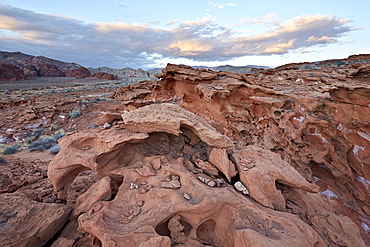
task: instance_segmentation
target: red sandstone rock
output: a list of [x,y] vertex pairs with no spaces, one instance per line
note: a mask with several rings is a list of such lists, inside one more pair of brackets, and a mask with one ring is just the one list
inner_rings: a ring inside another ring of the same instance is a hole
[[[289,65],[263,73],[246,75],[228,74],[200,69],[192,69],[187,66],[169,65],[158,78],[162,80],[139,85],[143,88],[149,88],[152,92],[123,102],[128,111],[155,102],[173,102],[205,119],[223,133],[231,138],[238,146],[237,150],[242,150],[245,145],[249,146],[254,145],[279,155],[284,162],[272,154],[271,159],[287,167],[291,166],[309,181],[316,181],[320,186],[320,198],[335,197],[336,201],[329,200],[327,204],[332,208],[327,211],[316,209],[317,218],[324,217],[330,212],[344,216],[339,221],[351,219],[356,228],[353,233],[346,233],[327,222],[321,222],[325,226],[315,228],[328,245],[336,244],[359,245],[364,246],[364,242],[358,243],[353,239],[361,239],[360,230],[363,239],[368,240],[366,230],[369,214],[368,205],[370,201],[368,181],[370,181],[370,164],[368,159],[370,150],[369,106],[370,88],[366,81],[367,68],[365,59],[360,66],[354,68],[351,64],[333,61],[337,64],[325,63],[312,65],[308,63]],[[273,166],[261,173],[269,176],[253,183],[258,188],[258,182],[271,181],[258,191],[263,195],[275,195],[266,199],[258,199],[263,205],[284,210],[285,196],[275,189],[274,182],[280,190],[291,190],[289,186],[299,186],[284,179],[276,179],[274,170],[278,168]],[[298,201],[294,212],[315,212],[304,201]],[[113,94],[113,98],[132,92],[135,87],[129,86]],[[289,175],[294,177],[298,174],[289,168]],[[328,237],[326,231],[335,232],[336,236]],[[317,191],[315,187],[309,186],[304,190]],[[256,168],[243,167],[250,173]],[[246,184],[250,180],[239,174]],[[357,238],[346,238],[352,234],[357,234]],[[274,161],[264,161],[263,163],[272,165]],[[310,223],[305,217],[301,219]],[[316,68],[308,72],[308,68]],[[295,182],[303,181],[297,178]],[[351,205],[350,209],[345,205]]]
[[80,68],[73,70],[69,70],[65,72],[67,73],[65,73],[67,77],[84,78],[88,77],[92,74],[91,73],[87,68],[83,67],[78,67]]
[[121,114],[117,113],[113,113],[106,112],[99,114],[100,115],[96,118],[95,123],[98,125],[105,125],[103,124],[107,123],[111,125],[116,120],[122,120]]
[[[90,194],[98,195],[101,186],[97,185],[79,198],[78,201],[93,199],[94,203],[88,203],[90,210],[78,217],[79,230],[98,238],[103,245],[109,245],[113,243],[118,246],[147,246],[151,244],[160,244],[165,247],[174,244],[183,244],[187,246],[202,246],[206,245],[233,246],[243,242],[256,246],[261,243],[267,246],[283,245],[316,246],[324,246],[324,242],[317,233],[302,221],[290,214],[276,211],[257,206],[255,202],[235,191],[232,186],[225,184],[221,187],[211,186],[198,180],[199,173],[195,174],[185,166],[184,154],[209,160],[221,157],[219,161],[211,160],[223,171],[222,162],[231,163],[223,149],[217,149],[221,154],[208,156],[206,151],[211,146],[230,146],[228,139],[213,129],[207,130],[203,120],[172,104],[163,104],[140,108],[122,117],[136,123],[141,132],[148,131],[152,134],[136,133],[121,128],[105,130],[92,129],[83,133],[77,133],[63,138],[60,142],[62,149],[50,164],[48,175],[62,199],[71,181],[80,170],[88,168],[97,170],[101,177],[108,176],[112,181],[113,187],[119,187],[113,200],[96,202]],[[182,126],[173,121],[174,126],[160,125],[160,120],[166,122],[171,116],[189,129],[179,132]],[[156,169],[150,168],[151,164],[158,163]],[[227,171],[231,177],[236,175],[232,172]],[[153,123],[157,123],[156,130]],[[85,156],[80,154],[86,152]],[[194,134],[199,138],[194,138]]]
[[[100,123],[110,122],[114,125],[107,130],[100,127],[70,134],[59,141],[61,150],[49,165],[48,175],[60,197],[73,207],[73,213],[54,246],[228,246],[364,246],[368,243],[369,195],[370,124],[369,120],[370,88],[367,82],[368,63],[352,58],[345,63],[336,60],[326,63],[304,63],[248,74],[193,69],[187,66],[169,65],[160,76],[161,81],[143,82],[125,87],[112,94],[112,98],[121,100],[126,112],[121,117],[122,107],[115,113],[110,109],[95,120]],[[82,171],[91,169],[101,178],[75,200],[70,191]],[[38,106],[30,106],[19,118],[21,122],[40,118],[42,109]],[[12,184],[10,176],[4,177],[6,191],[15,191],[22,185]],[[22,239],[22,234],[15,233],[15,239]],[[16,194],[26,193],[20,188]]]
[[23,71],[16,66],[11,64],[4,63],[0,63],[0,81],[16,81],[23,80],[25,79],[25,75]]
[[42,246],[57,233],[58,230],[64,225],[68,218],[70,211],[65,205],[39,203],[18,195],[12,194],[0,194],[0,241],[2,246],[17,247]]

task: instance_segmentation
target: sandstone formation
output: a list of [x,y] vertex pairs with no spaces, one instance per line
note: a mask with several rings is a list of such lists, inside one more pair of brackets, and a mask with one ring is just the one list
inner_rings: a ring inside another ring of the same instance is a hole
[[23,71],[16,66],[11,64],[5,63],[0,63],[0,81],[16,81],[23,80],[25,79],[25,75]]
[[[64,200],[67,196],[68,187],[79,172],[85,169],[92,169],[97,171],[102,179],[79,198],[73,217],[78,216],[79,231],[84,231],[100,241],[103,246],[149,246],[149,244],[195,246],[213,245],[224,246],[235,246],[241,243],[254,246],[261,245],[269,246],[276,245],[324,246],[324,242],[319,235],[305,223],[294,216],[284,212],[277,212],[263,207],[239,193],[229,184],[225,182],[211,185],[210,181],[223,180],[223,176],[229,181],[236,175],[234,163],[229,159],[226,150],[232,151],[233,146],[229,139],[220,133],[201,118],[176,105],[164,103],[145,107],[123,114],[123,119],[126,124],[109,130],[95,129],[73,134],[60,140],[61,150],[49,165],[48,176],[58,192],[58,197]],[[292,172],[290,179],[295,180],[288,185],[306,190],[315,191],[316,187],[308,182],[297,172]],[[197,159],[208,162],[219,172],[215,175],[207,174],[195,164]],[[284,176],[285,168],[280,168],[273,179],[277,179]],[[265,166],[260,157],[257,161],[258,165]],[[276,190],[266,188],[265,194]],[[218,154],[224,150],[226,156]],[[208,180],[208,185],[202,182]]]
[[89,77],[91,74],[89,70],[81,66],[82,67],[78,67],[80,68],[74,70],[70,70],[66,71],[66,75],[67,77],[84,78]]
[[[370,153],[369,104],[370,88],[368,82],[368,55],[365,60],[331,61],[316,63],[292,64],[273,69],[245,74],[239,74],[231,72],[216,72],[209,70],[169,64],[160,76],[160,82],[149,82],[128,86],[112,94],[113,98],[121,100],[128,111],[158,102],[168,102],[179,105],[205,119],[221,133],[230,137],[236,145],[230,158],[237,168],[240,180],[246,188],[250,197],[267,207],[296,214],[318,232],[327,245],[341,245],[356,246],[365,244],[351,242],[361,238],[368,242],[369,224],[369,185],[370,178],[369,159]],[[352,224],[353,233],[346,232],[338,224]],[[320,190],[318,194],[297,193],[297,188],[313,192]],[[306,180],[316,183],[320,188],[311,184],[307,184]],[[328,216],[338,223],[328,223]],[[297,172],[306,179],[296,178]],[[266,164],[259,168],[258,162]],[[284,178],[274,174],[284,174]],[[243,153],[243,160],[238,156]]]
[[[356,55],[343,60],[331,60],[314,63],[300,63],[284,65],[274,69],[253,69],[250,73],[220,72],[169,63],[155,81],[146,81],[123,87],[111,94],[112,101],[98,101],[99,105],[86,105],[84,109],[94,109],[94,114],[82,113],[82,117],[73,119],[65,117],[76,105],[87,101],[81,97],[49,106],[34,105],[30,102],[17,101],[23,112],[16,115],[16,120],[26,128],[28,124],[49,119],[75,125],[88,119],[90,126],[94,115],[94,126],[77,128],[58,141],[61,149],[48,164],[48,172],[35,172],[36,167],[24,164],[25,169],[16,173],[0,159],[4,172],[0,177],[0,230],[10,234],[0,235],[4,244],[17,246],[50,245],[55,246],[321,246],[369,246],[370,218],[370,121],[369,55]],[[5,124],[8,135],[14,139],[17,133]],[[1,108],[11,113],[8,101]],[[22,217],[22,226],[18,217]],[[55,212],[52,216],[48,210]]]

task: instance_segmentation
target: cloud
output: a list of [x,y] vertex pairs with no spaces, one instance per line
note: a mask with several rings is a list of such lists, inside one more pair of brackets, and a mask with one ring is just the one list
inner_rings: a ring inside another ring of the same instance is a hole
[[235,7],[237,5],[234,3],[220,4],[211,2],[210,0],[209,3],[209,4],[216,8],[223,8],[227,6],[231,7]]
[[179,22],[179,20],[175,19],[167,23],[167,26],[174,24]]
[[253,20],[249,21],[250,24],[255,24],[266,23],[270,23],[274,21],[276,19],[277,15],[278,14],[272,13],[271,13],[267,14],[268,15],[262,17],[258,17]]
[[[121,21],[110,23],[97,22],[93,23],[87,23],[66,17],[42,14],[9,6],[0,5],[0,46],[2,50],[14,51],[18,50],[35,55],[42,55],[65,61],[73,61],[88,67],[108,66],[116,68],[129,67],[140,67],[147,68],[155,65],[157,60],[183,58],[195,61],[224,61],[245,56],[256,55],[286,54],[292,51],[304,51],[319,45],[323,46],[340,42],[341,37],[355,30],[347,25],[352,21],[346,19],[325,15],[301,15],[289,20],[281,22],[276,22],[277,14],[271,14],[255,19],[255,21],[275,21],[274,27],[257,35],[241,34],[233,30],[232,24],[227,27],[217,25],[214,19],[206,18],[184,22],[173,20],[167,24],[166,29],[150,25],[157,23],[128,23]],[[254,25],[251,20],[245,19],[250,21],[249,25]]]
[[123,8],[127,8],[129,6],[125,5],[127,4],[121,3],[120,2],[119,7]]

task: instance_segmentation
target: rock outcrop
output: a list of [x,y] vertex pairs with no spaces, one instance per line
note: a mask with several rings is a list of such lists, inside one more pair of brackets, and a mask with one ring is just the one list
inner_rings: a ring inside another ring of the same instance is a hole
[[[44,222],[36,224],[49,225],[48,229],[59,228],[52,246],[271,246],[368,246],[370,219],[370,167],[370,110],[369,61],[367,55],[340,60],[293,64],[267,70],[257,69],[250,73],[218,72],[206,69],[195,69],[188,66],[168,64],[155,81],[145,81],[124,87],[111,94],[110,98],[123,102],[119,108],[106,107],[95,120],[96,127],[70,133],[59,140],[60,151],[48,165],[48,178],[54,187],[53,197],[40,200],[54,202],[65,201],[69,209],[54,219],[59,226]],[[88,173],[95,174],[79,194],[72,190],[76,181]],[[0,200],[5,226],[10,227],[9,205]],[[9,231],[14,233],[14,244],[23,243],[24,236],[34,236],[27,231]],[[23,112],[23,122],[35,117],[38,109],[30,107]],[[11,193],[12,189],[11,177],[5,175],[4,191]],[[27,191],[19,189],[13,196],[29,195]],[[65,205],[58,205],[63,212]],[[39,219],[37,211],[33,219]]]
[[67,221],[70,213],[70,209],[64,205],[40,203],[36,202],[19,195],[11,194],[0,194],[0,241],[2,246],[17,247],[42,246],[48,242],[59,230]]
[[11,64],[5,63],[0,63],[0,81],[16,81],[23,80],[25,79],[25,75],[23,71],[16,66]]
[[[163,246],[178,244],[185,246],[202,246],[206,245],[221,246],[243,246],[272,245],[324,246],[324,242],[317,232],[292,214],[274,211],[262,206],[236,191],[232,185],[224,181],[223,177],[230,181],[236,178],[236,168],[227,153],[236,149],[228,138],[220,133],[200,117],[176,105],[163,103],[140,108],[122,115],[125,125],[109,129],[94,129],[70,135],[60,141],[61,150],[49,165],[48,176],[58,192],[58,198],[66,199],[69,186],[77,174],[86,168],[98,171],[101,180],[80,197],[72,217],[78,217],[78,229],[85,232],[91,237],[99,240],[103,246],[148,246],[152,244]],[[293,168],[281,161],[284,165],[275,169],[275,175],[265,183],[275,186],[274,179],[283,178],[286,171],[291,176],[286,183],[291,186],[313,192],[317,192],[317,186],[309,183]],[[208,163],[218,172],[213,175],[206,173],[196,165],[198,159]],[[266,153],[257,153],[254,157],[256,161],[256,168],[265,166]],[[252,173],[253,182],[260,178],[260,173]],[[239,152],[240,159],[251,159],[243,152]]]
[[[369,198],[370,164],[368,158],[370,154],[369,102],[370,92],[368,81],[368,55],[365,60],[329,61],[318,63],[291,64],[272,69],[246,74],[239,74],[231,72],[217,72],[209,70],[169,64],[159,77],[160,81],[147,82],[128,86],[112,94],[112,98],[121,100],[128,111],[158,102],[166,102],[179,105],[203,118],[219,131],[233,140],[235,147],[229,156],[236,166],[240,180],[246,188],[249,196],[266,207],[299,215],[302,220],[311,225],[320,235],[327,245],[364,245],[363,240],[357,243],[353,242],[355,238],[368,240],[370,207]],[[343,230],[342,224],[351,224],[352,234]],[[299,188],[312,192],[320,190],[318,194],[301,193]],[[305,183],[306,180],[314,182],[321,188]],[[295,177],[298,173],[306,179]],[[333,224],[326,220],[329,215]],[[276,172],[285,176],[278,178]],[[244,162],[239,156],[242,152]],[[259,162],[265,165],[259,168]]]
[[65,73],[67,77],[84,78],[89,77],[91,74],[91,72],[87,69],[86,68],[81,66],[77,69],[73,70],[69,70]]

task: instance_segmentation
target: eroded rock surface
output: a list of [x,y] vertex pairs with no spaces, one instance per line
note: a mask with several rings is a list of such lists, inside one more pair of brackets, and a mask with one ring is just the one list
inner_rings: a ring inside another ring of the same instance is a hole
[[42,246],[56,234],[63,225],[67,222],[70,211],[65,205],[40,203],[31,200],[19,195],[11,194],[0,194],[0,242],[2,246],[17,247],[33,247]]
[[54,246],[66,244],[73,246],[175,246],[367,246],[369,227],[369,160],[370,152],[369,105],[370,87],[367,82],[367,60],[352,65],[350,58],[346,63],[334,66],[328,63],[306,64],[293,64],[269,70],[257,70],[247,74],[214,71],[169,64],[159,77],[161,81],[143,82],[120,89],[111,96],[122,102],[127,111],[119,118],[118,113],[104,113],[96,121],[100,123],[115,123],[109,128],[100,127],[70,134],[60,140],[61,150],[49,164],[48,175],[61,200],[68,198],[68,188],[80,171],[91,169],[99,174],[100,180],[77,199],[70,220]]

